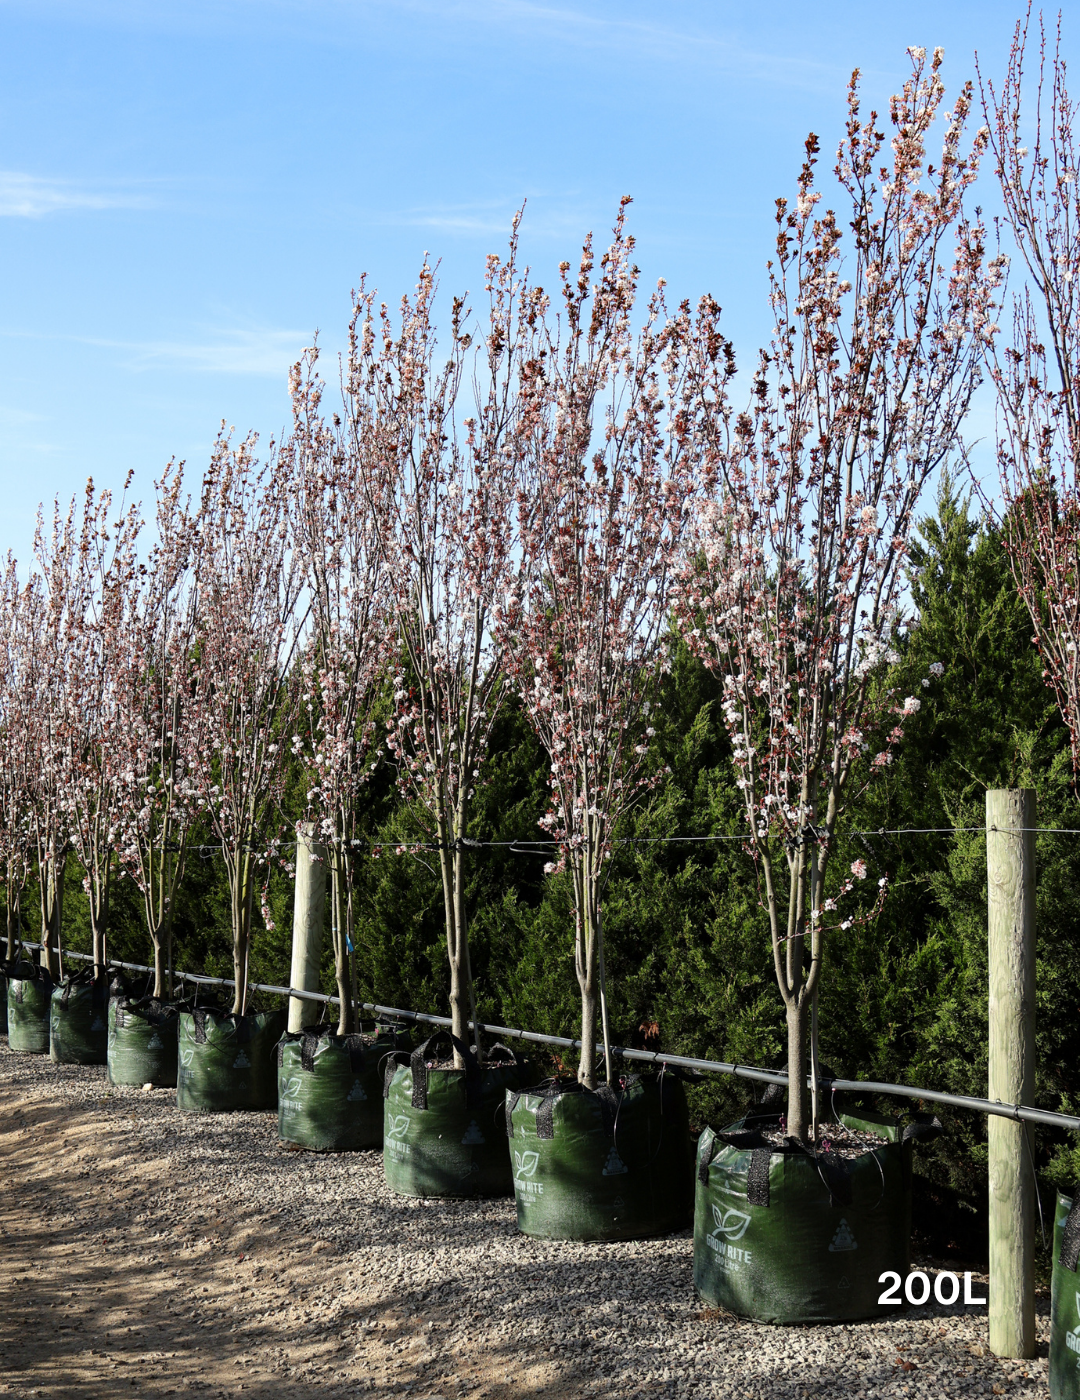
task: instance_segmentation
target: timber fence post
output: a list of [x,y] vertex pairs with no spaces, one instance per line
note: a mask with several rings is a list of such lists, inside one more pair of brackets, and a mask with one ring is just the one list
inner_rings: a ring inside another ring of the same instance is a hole
[[[1014,1104],[1031,1105],[1035,1075],[1034,999],[1035,995],[1035,848],[1036,796],[1031,789],[987,790],[986,803],[988,903],[989,1032],[988,1099]],[[1034,1172],[1030,1125],[995,1115],[989,1119],[989,1345],[996,1356],[1031,1359],[1035,1353],[1034,1262]]]
[[[298,990],[319,991],[324,922],[326,883],[326,848],[315,839],[315,823],[303,823],[297,826],[296,863],[290,985]],[[288,1031],[297,1032],[318,1019],[321,1012],[321,1004],[292,996],[289,1000]]]

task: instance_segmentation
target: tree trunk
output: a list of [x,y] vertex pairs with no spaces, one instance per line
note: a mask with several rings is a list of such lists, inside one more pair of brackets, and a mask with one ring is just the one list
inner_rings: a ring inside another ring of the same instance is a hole
[[110,872],[107,866],[99,890],[91,897],[91,927],[93,964],[95,968],[104,968],[106,960],[106,941],[110,888]]
[[787,1005],[788,1057],[788,1108],[785,1133],[802,1141],[806,1138],[807,1115],[806,1110],[806,1021],[807,1003],[796,994],[793,1004]]
[[41,899],[42,907],[42,918],[41,947],[39,961],[41,966],[49,971],[55,981],[61,976],[60,948],[65,860],[61,856],[49,863],[47,874],[44,879]]
[[21,947],[21,891],[12,892],[10,881],[7,889],[8,897],[6,911],[6,957],[8,961],[14,961],[16,957],[16,946]]
[[241,854],[232,890],[232,912],[234,945],[233,949],[234,977],[236,985],[232,1009],[234,1014],[242,1015],[246,1013],[247,987],[250,936],[251,908],[253,893],[248,857]]
[[597,1009],[598,1001],[595,976],[592,980],[579,978],[582,1004],[582,1042],[578,1073],[578,1081],[590,1089],[595,1089],[597,1084],[595,1047],[597,1031]]
[[335,974],[339,1006],[338,1035],[349,1035],[354,1031],[348,931],[345,920],[343,894],[344,872],[342,865],[345,858],[339,848],[333,854],[332,885]]
[[167,997],[167,986],[169,973],[168,962],[168,954],[165,940],[159,932],[154,938],[154,996],[164,1001]]

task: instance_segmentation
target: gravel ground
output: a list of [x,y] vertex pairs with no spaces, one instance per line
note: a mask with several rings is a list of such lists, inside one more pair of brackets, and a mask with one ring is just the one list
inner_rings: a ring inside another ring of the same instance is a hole
[[930,1306],[882,1323],[771,1329],[702,1308],[693,1291],[690,1233],[659,1241],[602,1245],[535,1242],[517,1233],[513,1202],[427,1202],[392,1195],[383,1184],[380,1154],[315,1155],[282,1148],[273,1114],[193,1115],[178,1112],[173,1092],[110,1089],[103,1069],[51,1065],[46,1058],[12,1054],[0,1042],[0,1394],[114,1399],[123,1394],[258,1397],[262,1400],[407,1395],[419,1400],[554,1400],[558,1397],[710,1397],[794,1400],[798,1397],[1047,1396],[1048,1299],[1039,1299],[1039,1359],[1012,1363],[988,1355],[986,1309]]

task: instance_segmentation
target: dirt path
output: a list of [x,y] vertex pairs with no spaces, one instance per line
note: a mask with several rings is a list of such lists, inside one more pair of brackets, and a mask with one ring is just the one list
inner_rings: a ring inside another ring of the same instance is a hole
[[513,1202],[431,1202],[393,1196],[383,1184],[380,1154],[315,1155],[283,1149],[273,1114],[193,1115],[178,1112],[173,1092],[110,1089],[102,1069],[52,1066],[45,1058],[13,1055],[0,1042],[0,1395],[84,1399],[181,1394],[278,1400],[411,1397],[418,1400],[805,1400],[999,1396],[1046,1400],[1046,1303],[1039,1314],[1040,1359],[1005,1363],[987,1353],[985,1313],[933,1306],[875,1324],[770,1329],[705,1311],[693,1295],[689,1237],[605,1246],[533,1241],[517,1233]]
[[[414,1308],[389,1303],[384,1287],[365,1286],[358,1259],[340,1259],[332,1244],[283,1225],[271,1201],[254,1199],[241,1215],[178,1174],[186,1164],[166,1134],[156,1143],[138,1128],[163,1094],[125,1098],[115,1094],[74,1105],[63,1094],[47,1097],[0,1077],[0,1250],[0,1394],[113,1400],[127,1393],[156,1397],[182,1393],[281,1400],[363,1394],[510,1398],[504,1365],[494,1375],[491,1356],[441,1346],[445,1308],[418,1319]],[[516,1373],[514,1396],[575,1396],[572,1378],[540,1363]],[[272,1148],[277,1123],[273,1115],[244,1115],[258,1123]],[[64,1080],[94,1072],[62,1070]],[[4,1070],[21,1059],[4,1053]]]

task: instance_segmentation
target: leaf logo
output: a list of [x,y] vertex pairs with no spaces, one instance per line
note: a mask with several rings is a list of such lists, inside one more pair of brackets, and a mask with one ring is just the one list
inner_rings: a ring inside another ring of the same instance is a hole
[[1075,1293],[1075,1299],[1078,1319],[1080,1319],[1080,1291]]
[[736,1241],[742,1238],[746,1231],[751,1220],[749,1215],[732,1208],[724,1210],[719,1206],[714,1204],[712,1210],[716,1228],[712,1233],[716,1235],[722,1235],[730,1241]]
[[406,1135],[411,1119],[405,1115],[399,1115],[390,1118],[387,1127],[387,1131],[390,1137],[401,1139]]
[[285,1092],[285,1097],[294,1097],[298,1095],[301,1085],[301,1077],[292,1077],[287,1082]]
[[180,1059],[182,1064],[186,1067],[191,1065],[194,1055],[193,1048],[182,1049],[180,1053]]
[[523,1178],[530,1178],[535,1176],[539,1160],[539,1153],[535,1151],[519,1152],[515,1150],[514,1154],[516,1166],[516,1176]]

